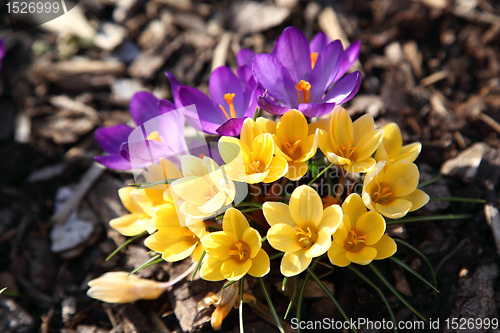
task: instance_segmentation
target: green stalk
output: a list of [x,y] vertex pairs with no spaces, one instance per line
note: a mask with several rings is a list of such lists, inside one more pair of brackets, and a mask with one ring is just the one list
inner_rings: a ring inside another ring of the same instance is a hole
[[[319,260],[315,260],[312,264],[310,268],[307,269],[307,273],[302,284],[297,303],[297,312],[296,314],[298,322],[300,323],[301,319],[302,309],[303,300],[307,284],[311,276],[309,272],[313,272]],[[299,326],[297,329],[297,333],[301,333],[301,329],[299,324]]]
[[439,174],[426,181],[424,181],[419,184],[418,184],[417,188],[422,188],[440,180],[443,176],[442,174]]
[[206,252],[204,249],[199,259],[196,267],[195,270],[192,275],[191,280],[192,282],[193,280],[196,275],[196,274],[200,268],[201,265],[204,258],[206,254]]
[[435,272],[431,263],[425,255],[420,251],[419,250],[408,243],[400,239],[394,237],[394,241],[397,243],[405,246],[416,253],[419,256],[426,262],[430,269],[435,289],[437,290],[437,279],[435,273]]
[[106,261],[110,260],[113,257],[124,248],[137,239],[144,236],[148,234],[147,230],[146,232],[145,230],[144,232],[131,238],[126,241],[111,253],[105,260]]
[[482,199],[466,198],[454,197],[450,197],[452,198],[430,198],[430,201],[439,201],[458,202],[462,202],[481,203],[486,203],[486,200]]
[[162,257],[161,259],[161,254],[157,254],[136,268],[128,274],[129,276],[137,272],[154,265],[163,261],[164,261]]
[[470,214],[447,214],[445,215],[434,215],[426,216],[406,217],[402,218],[393,220],[386,221],[387,226],[388,225],[393,225],[409,223],[427,221],[445,220],[462,219],[466,219],[471,218],[474,216]]
[[424,278],[417,272],[414,270],[408,265],[399,259],[395,257],[390,257],[389,259],[396,263],[419,279],[430,287],[436,292],[439,293],[439,290],[438,290],[429,282]]
[[310,186],[312,184],[322,175],[334,165],[336,163],[331,163],[330,165],[323,170],[306,185]]
[[285,333],[284,328],[283,328],[279,317],[274,306],[263,281],[262,277],[260,277],[259,280],[262,291],[270,309],[273,317],[277,325],[277,327],[281,333]]
[[295,277],[293,278],[294,282],[294,287],[291,299],[288,307],[285,314],[284,319],[286,319],[291,309],[293,302],[295,299],[297,292],[297,285],[298,285],[297,281],[297,277]]
[[245,275],[240,279],[239,292],[239,325],[240,333],[244,333],[243,316],[243,301],[244,283]]

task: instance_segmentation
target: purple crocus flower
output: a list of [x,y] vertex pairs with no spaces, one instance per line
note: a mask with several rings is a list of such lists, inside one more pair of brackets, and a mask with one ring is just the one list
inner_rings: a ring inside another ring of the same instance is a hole
[[[154,156],[165,157],[169,157],[183,151],[187,151],[187,146],[183,136],[182,131],[184,124],[184,118],[172,111],[176,108],[170,101],[157,99],[154,95],[148,92],[138,92],[132,98],[130,102],[130,112],[134,123],[139,126],[136,129],[124,124],[97,129],[95,132],[95,137],[97,142],[108,155],[99,156],[93,157],[96,161],[111,169],[122,170],[129,170],[138,167],[145,167],[153,162],[149,157],[140,163],[132,163],[130,158],[129,143],[131,136],[132,138],[137,131],[142,142],[155,152]],[[135,157],[149,152],[138,152],[136,148],[132,153]],[[173,135],[178,134],[171,131],[180,132],[180,135]]]
[[253,74],[260,86],[268,91],[273,98],[258,96],[258,105],[270,113],[276,115],[282,115],[291,108],[297,109],[309,118],[324,115],[332,111],[335,105],[344,103],[351,99],[358,91],[361,83],[361,74],[357,71],[342,77],[357,58],[359,53],[359,42],[353,43],[346,51],[339,40],[329,42],[328,37],[323,34],[316,35],[311,44],[300,30],[294,27],[288,27],[278,39],[273,53],[256,55],[252,63]]
[[1,38],[0,41],[0,70],[2,67],[2,61],[5,55],[6,51],[6,47],[4,42]]
[[216,69],[211,75],[209,82],[209,89],[211,98],[196,88],[184,86],[179,86],[178,91],[179,104],[185,107],[195,104],[196,112],[185,112],[187,122],[197,130],[210,134],[216,134],[228,136],[236,136],[240,134],[243,121],[247,118],[253,116],[257,107],[256,99],[257,89],[242,81],[234,74],[230,68],[223,66]]

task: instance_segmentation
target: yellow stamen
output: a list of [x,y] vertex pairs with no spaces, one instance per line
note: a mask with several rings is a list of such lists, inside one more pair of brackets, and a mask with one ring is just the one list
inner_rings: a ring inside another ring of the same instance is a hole
[[302,227],[297,225],[294,229],[296,234],[298,238],[298,242],[302,245],[303,248],[310,248],[317,240],[318,235],[317,231],[308,227],[307,227],[305,231]]
[[302,80],[295,86],[298,96],[300,103],[308,103],[310,99],[311,95],[310,91],[311,87],[310,83],[306,81]]
[[317,61],[318,56],[318,52],[312,52],[310,58],[311,56],[311,65],[313,69]]
[[238,242],[234,244],[235,245],[228,249],[228,254],[231,256],[237,257],[238,260],[241,261],[248,259],[250,252],[248,245],[239,241]]
[[374,194],[372,199],[375,203],[379,203],[380,204],[389,199],[390,199],[391,194],[392,196],[391,188],[386,186],[382,188],[380,184],[376,183],[377,187],[378,185],[378,189]]
[[224,98],[228,104],[230,112],[230,117],[222,105],[219,105],[219,106],[222,110],[227,118],[227,119],[236,118],[235,110],[233,104],[233,99],[235,96],[235,94],[233,93],[226,93],[224,96]]
[[340,155],[345,158],[350,158],[352,154],[356,151],[357,147],[352,147],[353,141],[349,141],[349,145],[347,147],[343,144],[340,145]]
[[290,158],[294,158],[294,155],[297,150],[298,146],[299,147],[301,140],[297,140],[295,143],[291,144],[288,142],[287,141],[283,142],[283,152],[289,156]]
[[361,250],[363,248],[367,238],[366,235],[360,236],[358,236],[354,230],[350,230],[348,236],[346,240],[345,246],[347,250],[356,252],[357,251]]

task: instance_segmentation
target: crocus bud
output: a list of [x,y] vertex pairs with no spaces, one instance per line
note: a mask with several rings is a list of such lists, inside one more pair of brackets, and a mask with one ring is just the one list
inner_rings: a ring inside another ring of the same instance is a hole
[[160,282],[144,279],[131,275],[127,272],[108,272],[100,277],[88,282],[90,288],[87,292],[87,296],[109,303],[129,303],[141,299],[156,299],[163,293],[168,285]]

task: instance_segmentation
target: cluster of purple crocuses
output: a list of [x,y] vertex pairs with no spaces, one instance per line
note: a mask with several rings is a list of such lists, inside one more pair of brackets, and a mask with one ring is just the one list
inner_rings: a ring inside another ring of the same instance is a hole
[[[149,92],[137,92],[130,101],[130,113],[142,136],[148,151],[145,158],[136,163],[131,162],[131,154],[137,154],[131,149],[130,138],[135,128],[125,125],[119,125],[98,129],[95,134],[97,142],[108,155],[95,157],[96,161],[112,169],[125,170],[146,166],[157,161],[161,157],[169,157],[193,152],[188,149],[182,131],[186,121],[198,131],[213,135],[239,136],[244,119],[254,117],[259,107],[273,115],[281,115],[291,109],[297,109],[308,117],[315,117],[327,114],[333,110],[334,106],[347,102],[358,92],[361,82],[361,74],[357,71],[344,75],[358,58],[360,46],[359,41],[354,42],[345,50],[339,40],[332,41],[322,32],[318,33],[310,43],[302,32],[294,27],[288,27],[277,40],[271,54],[255,54],[252,50],[242,49],[237,56],[237,74],[225,65],[214,70],[209,80],[210,97],[196,88],[180,85],[175,76],[166,71],[170,83],[174,102],[158,99]],[[210,156],[219,161],[216,151],[209,151]],[[182,113],[177,112],[181,108]]]

